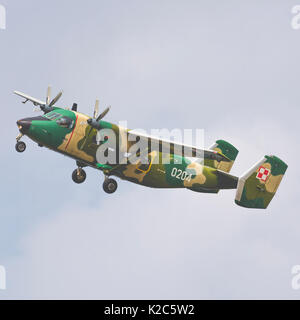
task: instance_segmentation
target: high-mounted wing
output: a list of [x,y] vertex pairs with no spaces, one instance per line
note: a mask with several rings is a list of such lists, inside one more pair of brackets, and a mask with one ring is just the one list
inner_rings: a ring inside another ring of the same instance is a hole
[[185,155],[191,157],[195,157],[201,159],[206,159],[215,160],[219,162],[221,161],[230,162],[230,160],[226,156],[219,152],[210,150],[200,149],[196,147],[182,144],[152,136],[145,135],[134,130],[129,130],[128,133],[130,136],[130,140],[136,138],[144,141],[145,145],[150,146],[151,151],[158,151],[167,150],[174,154],[181,155]]
[[15,94],[25,99],[25,101],[23,101],[24,104],[30,101],[36,106],[39,106],[41,110],[45,113],[46,113],[50,112],[54,110],[54,106],[62,96],[63,92],[59,92],[59,94],[50,102],[51,89],[50,85],[47,90],[46,102],[45,100],[45,102],[30,96],[24,93],[18,91],[14,91],[14,95]]
[[24,93],[18,91],[14,91],[14,95],[15,94],[25,99],[26,100],[22,103],[25,103],[29,101],[30,101],[36,106],[45,106],[46,104],[46,102],[44,102],[35,98],[32,97]]

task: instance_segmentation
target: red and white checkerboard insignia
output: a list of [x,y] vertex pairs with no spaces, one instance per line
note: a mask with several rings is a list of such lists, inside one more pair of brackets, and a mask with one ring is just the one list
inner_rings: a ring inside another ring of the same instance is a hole
[[266,182],[271,171],[268,169],[262,166],[261,166],[258,171],[256,178],[264,182]]

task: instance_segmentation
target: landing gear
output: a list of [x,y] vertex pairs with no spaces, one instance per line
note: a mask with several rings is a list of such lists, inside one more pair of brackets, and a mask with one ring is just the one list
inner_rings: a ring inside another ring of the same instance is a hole
[[86,172],[81,168],[77,168],[79,169],[74,170],[72,174],[72,179],[75,183],[79,184],[83,183],[86,179]]
[[15,146],[16,151],[20,153],[24,152],[26,149],[26,145],[25,143],[20,141],[23,136],[23,134],[21,133],[17,136],[16,140],[17,142]]
[[118,185],[116,181],[114,179],[106,178],[103,184],[103,189],[106,193],[110,194],[114,193],[117,189]]
[[26,149],[26,144],[24,142],[20,141],[18,141],[15,146],[16,151],[20,153],[23,153]]

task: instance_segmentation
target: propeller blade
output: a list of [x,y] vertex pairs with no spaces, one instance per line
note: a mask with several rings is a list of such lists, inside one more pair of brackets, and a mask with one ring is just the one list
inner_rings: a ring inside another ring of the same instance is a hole
[[96,102],[94,110],[93,118],[96,119],[98,117],[99,111],[99,100],[96,100]]
[[50,102],[51,92],[51,86],[48,86],[47,92],[46,103],[48,106]]
[[104,110],[103,113],[101,113],[97,119],[96,118],[97,122],[104,118],[110,110],[111,107],[110,106]]
[[50,102],[49,106],[51,107],[55,104],[57,103],[57,102],[61,97],[63,93],[62,91]]

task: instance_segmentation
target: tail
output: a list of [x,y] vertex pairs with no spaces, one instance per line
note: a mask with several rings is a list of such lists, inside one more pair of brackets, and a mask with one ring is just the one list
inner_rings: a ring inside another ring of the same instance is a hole
[[209,149],[217,152],[223,154],[227,159],[228,157],[228,161],[221,161],[219,162],[215,160],[208,160],[210,159],[205,160],[205,165],[207,165],[216,169],[219,170],[229,173],[239,152],[234,146],[227,142],[223,140],[218,140],[214,145],[209,148]]
[[288,167],[287,164],[275,156],[266,156],[242,176],[239,178],[235,202],[240,206],[248,208],[253,208],[266,209],[273,198],[286,171]]

